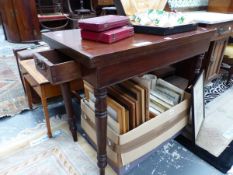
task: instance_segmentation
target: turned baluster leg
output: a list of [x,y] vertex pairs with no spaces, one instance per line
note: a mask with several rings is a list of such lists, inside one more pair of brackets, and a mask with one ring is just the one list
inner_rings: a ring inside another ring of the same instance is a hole
[[233,65],[231,65],[231,67],[228,72],[227,85],[229,85],[233,72]]
[[70,83],[66,82],[68,83],[64,83],[60,85],[62,93],[63,98],[64,100],[66,112],[68,116],[69,127],[72,134],[74,142],[75,141],[77,141],[77,132],[76,121],[73,109],[72,102],[71,92],[70,87]]
[[105,175],[105,168],[107,164],[106,146],[107,132],[107,107],[106,100],[107,92],[106,88],[101,88],[103,89],[95,89],[94,94],[96,99],[95,106],[95,117],[96,127],[97,145],[97,158],[100,175]]
[[190,90],[190,86],[191,86],[195,83],[199,76],[201,72],[202,64],[202,62],[204,58],[205,54],[204,53],[200,55],[197,57],[197,59],[194,72],[194,79],[190,80],[189,81],[188,87],[186,89],[188,92]]
[[205,54],[204,53],[200,55],[199,54],[198,58],[195,69],[195,76],[194,80],[195,82],[198,78],[201,72],[202,62],[204,58]]

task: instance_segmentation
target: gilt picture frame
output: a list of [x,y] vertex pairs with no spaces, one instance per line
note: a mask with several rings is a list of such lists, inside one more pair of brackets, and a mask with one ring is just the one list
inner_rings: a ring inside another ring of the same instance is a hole
[[203,122],[205,118],[205,112],[204,95],[204,78],[205,72],[203,71],[198,78],[193,86],[192,91],[192,128],[193,129],[192,136],[193,142],[194,144],[198,136],[200,130],[203,124]]

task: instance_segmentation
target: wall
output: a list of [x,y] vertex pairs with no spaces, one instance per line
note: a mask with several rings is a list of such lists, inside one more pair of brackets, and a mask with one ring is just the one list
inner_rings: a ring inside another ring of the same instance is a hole
[[208,0],[168,0],[168,2],[170,5],[170,7],[175,8],[180,8],[195,7],[208,6]]

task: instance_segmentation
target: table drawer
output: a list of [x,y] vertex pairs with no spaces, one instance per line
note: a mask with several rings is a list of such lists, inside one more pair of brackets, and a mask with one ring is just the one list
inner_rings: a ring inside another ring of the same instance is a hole
[[71,81],[76,79],[81,78],[81,72],[79,63],[76,62],[71,58],[57,51],[53,50],[48,50],[50,51],[39,52],[34,54],[35,65],[36,65],[37,70],[47,78],[51,84],[60,84],[62,83]]

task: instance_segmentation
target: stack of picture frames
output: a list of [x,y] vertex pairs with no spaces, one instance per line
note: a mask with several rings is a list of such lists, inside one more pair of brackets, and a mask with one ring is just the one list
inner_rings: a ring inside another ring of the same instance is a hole
[[[141,77],[135,77],[131,79],[110,87],[108,88],[107,101],[108,125],[112,130],[118,134],[124,134],[133,129],[139,126],[145,122],[155,117],[168,110],[182,101],[184,96],[184,91],[180,89],[161,79],[157,79],[157,77],[153,75],[145,75]],[[94,92],[93,88],[88,82],[84,81],[85,102],[94,112],[95,105],[95,101]]]
[[146,87],[149,91],[149,99],[148,97],[149,104],[149,108],[150,116],[154,117],[159,115],[175,106],[184,100],[184,90],[181,89],[163,80],[152,74],[146,74],[146,75],[139,77],[132,78],[135,82],[140,83],[141,86]]
[[[107,104],[108,120],[108,126],[118,134],[123,134],[135,128],[146,121],[150,119],[148,104],[149,103],[148,98],[148,90],[135,82],[130,80],[124,82],[114,86],[108,88]],[[95,96],[94,98],[93,88],[90,84],[84,81],[84,89],[86,100],[85,104],[88,104],[90,108],[94,110]]]
[[[166,141],[174,136],[184,128],[188,123],[188,119],[190,112],[190,106],[191,98],[189,94],[167,82],[152,75],[147,74],[139,77],[134,77],[131,79],[112,86],[107,88],[107,96],[106,100],[107,104],[107,125],[107,156],[110,164],[117,172],[124,171],[124,167],[147,154]],[[84,86],[85,98],[81,100],[81,107],[82,111],[81,120],[81,128],[85,131],[87,138],[93,145],[97,145],[95,119],[95,99],[93,87],[88,83],[84,81]]]

